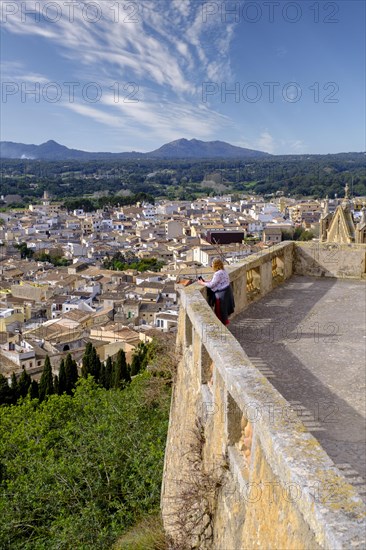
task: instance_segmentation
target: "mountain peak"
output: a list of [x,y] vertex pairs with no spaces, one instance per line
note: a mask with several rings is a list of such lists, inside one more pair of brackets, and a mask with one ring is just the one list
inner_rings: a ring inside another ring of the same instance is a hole
[[95,160],[125,158],[160,158],[173,159],[192,158],[196,159],[203,158],[220,158],[224,159],[257,158],[268,156],[268,153],[244,148],[232,145],[222,141],[202,141],[194,138],[189,140],[185,138],[181,138],[165,144],[158,149],[147,153],[129,152],[118,153],[98,152],[87,152],[70,148],[58,143],[54,140],[50,140],[40,145],[29,145],[4,141],[0,143],[0,158],[8,158],[19,159],[23,158],[54,161],[59,160]]
[[59,146],[61,145],[57,142],[51,139],[52,140],[49,140],[46,142],[40,145],[54,145]]
[[150,157],[157,158],[229,158],[258,157],[269,156],[269,154],[259,151],[238,147],[222,141],[203,141],[195,139],[187,140],[185,137],[166,144],[158,149],[146,154]]

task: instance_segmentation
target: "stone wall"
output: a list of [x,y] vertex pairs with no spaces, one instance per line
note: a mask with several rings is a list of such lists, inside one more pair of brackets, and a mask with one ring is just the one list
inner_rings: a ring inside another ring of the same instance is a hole
[[294,250],[294,273],[301,275],[307,275],[319,277],[354,278],[360,279],[366,277],[366,244],[353,244],[321,243],[315,242],[313,243],[296,243]]
[[38,302],[45,300],[51,297],[54,291],[48,289],[47,285],[41,286],[36,286],[29,284],[21,284],[19,285],[12,285],[11,290],[12,296],[16,298],[26,299]]
[[[167,533],[184,548],[227,550],[276,549],[296,550],[325,548],[331,550],[365,547],[365,507],[353,487],[349,485],[316,440],[307,430],[285,400],[253,365],[237,341],[213,314],[205,299],[205,291],[196,284],[182,290],[177,346],[182,356],[173,393],[161,501],[164,523]],[[278,245],[268,252],[252,256],[238,266],[229,268],[238,313],[252,301],[257,300],[294,273],[304,271],[309,247],[290,242]],[[366,247],[357,256],[361,265],[364,260]],[[353,274],[357,272],[355,259]]]

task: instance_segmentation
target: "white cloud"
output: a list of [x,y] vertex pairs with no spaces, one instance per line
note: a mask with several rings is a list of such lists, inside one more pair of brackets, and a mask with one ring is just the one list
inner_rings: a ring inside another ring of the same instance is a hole
[[265,132],[262,132],[259,138],[256,143],[256,147],[265,152],[272,153],[274,153],[276,148],[274,139],[268,131],[263,131]]
[[146,129],[150,135],[154,135],[159,136],[161,141],[183,137],[188,137],[208,138],[216,133],[220,126],[229,126],[229,120],[225,117],[202,107],[188,102],[174,102],[167,100],[160,101],[152,96],[151,98],[147,97],[144,100],[137,103],[129,103],[122,100],[116,104],[113,97],[109,96],[104,99],[104,104],[118,109],[119,113],[117,116],[123,117],[129,128],[137,126]]
[[[103,102],[91,105],[79,100],[74,103],[63,103],[65,107],[110,127],[119,127],[122,119],[128,130],[133,131],[135,124],[138,131],[144,129],[153,135],[162,134],[162,140],[172,136],[181,137],[180,133],[205,138],[215,135],[220,127],[228,124],[228,120],[201,104],[197,95],[202,83],[208,80],[219,81],[229,77],[230,67],[228,56],[235,25],[222,25],[221,21],[204,23],[202,15],[202,4],[193,0],[141,0],[135,3],[139,10],[134,14],[135,22],[126,22],[134,15],[128,10],[123,10],[120,3],[110,0],[99,1],[101,20],[92,24],[85,16],[93,17],[93,11],[87,11],[88,0],[81,0],[75,3],[72,21],[64,1],[59,4],[63,15],[52,23],[44,17],[46,6],[53,4],[45,0],[37,0],[37,2],[27,1],[27,8],[39,9],[42,15],[39,22],[28,16],[22,20],[21,9],[5,23],[7,31],[23,35],[32,35],[44,38],[66,61],[54,66],[74,73],[66,75],[60,72],[60,81],[97,82],[103,89]],[[122,85],[134,81],[139,87],[141,100],[138,105],[134,104],[108,102],[108,90],[115,81]],[[46,82],[52,80],[31,70],[38,66],[36,58],[26,75],[28,81]],[[47,12],[49,17],[55,15],[51,10]],[[117,3],[121,9],[116,13]]]
[[189,15],[191,6],[189,1],[181,0],[173,0],[172,2],[172,6],[186,18]]
[[116,15],[116,2],[108,0],[99,3],[102,16],[98,23],[91,23],[85,18],[91,16],[84,6],[91,4],[85,0],[76,2],[72,21],[66,7],[61,2],[60,7],[63,16],[53,22],[48,21],[45,15],[52,16],[52,10],[46,11],[51,3],[46,0],[28,2],[27,6],[43,14],[38,22],[28,16],[22,18],[21,9],[6,22],[6,30],[24,35],[30,34],[44,37],[55,43],[67,57],[75,59],[75,51],[79,61],[84,65],[89,66],[97,63],[103,72],[108,72],[127,69],[136,76],[150,79],[152,84],[167,86],[175,93],[188,93],[192,89],[191,80],[200,76],[207,80],[207,72],[212,77],[213,66],[216,74],[221,74],[221,79],[227,72],[227,57],[233,34],[234,25],[223,26],[218,23],[203,22],[201,4],[190,0],[169,2],[164,0],[143,0],[135,4],[139,9],[135,16],[136,23],[127,23],[128,16],[122,9]]
[[95,108],[85,105],[81,105],[77,103],[66,103],[66,101],[63,105],[78,114],[85,116],[105,125],[113,127],[123,127],[123,120],[119,119],[113,115],[105,113],[100,109]]
[[3,82],[12,82],[18,84],[28,82],[44,84],[49,82],[46,76],[37,72],[30,72],[24,63],[20,62],[2,62],[0,66],[1,78]]
[[238,145],[244,147],[261,150],[273,154],[301,154],[306,152],[306,144],[300,139],[284,139],[280,137],[274,137],[267,128],[260,134],[259,138],[252,140],[247,139],[243,137]]

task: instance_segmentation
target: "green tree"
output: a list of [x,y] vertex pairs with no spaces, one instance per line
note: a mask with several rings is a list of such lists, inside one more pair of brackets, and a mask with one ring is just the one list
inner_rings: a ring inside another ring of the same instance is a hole
[[29,388],[31,384],[31,378],[29,374],[27,373],[25,369],[23,369],[23,371],[19,379],[18,384],[18,391],[19,397],[23,397],[24,399],[28,393]]
[[301,241],[308,241],[313,239],[314,237],[314,236],[313,232],[306,230],[304,230],[299,239]]
[[113,366],[113,365],[111,357],[108,357],[106,362],[105,369],[105,377],[104,386],[108,391],[112,386]]
[[52,370],[49,357],[47,355],[46,357],[39,385],[39,398],[41,402],[47,397],[54,393],[54,388]]
[[0,405],[9,405],[15,402],[14,395],[12,389],[9,385],[7,378],[0,374]]
[[54,393],[57,395],[59,395],[59,378],[56,374],[53,379],[54,389]]
[[289,231],[284,230],[282,231],[281,240],[284,241],[294,240],[293,234]]
[[101,364],[99,356],[97,354],[96,350],[92,344],[88,341],[82,360],[82,376],[86,379],[88,375],[92,375],[97,383],[99,380],[101,368]]
[[21,243],[14,246],[16,247],[14,248],[18,248],[20,252],[21,258],[21,259],[30,258],[34,255],[34,251],[33,250],[28,248],[27,244],[24,242]]
[[13,371],[11,378],[11,387],[13,395],[13,396],[15,403],[18,399],[19,397],[19,393],[18,382],[15,373]]
[[92,350],[91,363],[91,372],[92,376],[94,376],[96,382],[99,382],[101,367],[101,362],[95,348],[93,346]]
[[295,240],[299,240],[303,232],[303,228],[301,227],[296,227],[294,231],[293,238]]
[[117,538],[139,517],[159,510],[159,505],[170,400],[170,390],[164,383],[157,388],[155,379],[152,387],[158,395],[158,406],[150,406],[151,374],[145,373],[123,391],[108,391],[96,385],[92,379],[80,380],[73,397],[65,394],[44,401],[38,407],[29,400],[15,407],[0,407],[0,463],[1,467],[0,492],[0,548],[61,550],[71,548],[112,548]]
[[93,346],[92,346],[91,342],[87,342],[84,354],[82,358],[82,364],[81,373],[83,378],[87,378],[87,376],[91,373],[93,369],[92,364],[92,354]]
[[140,371],[146,368],[147,364],[148,346],[142,342],[138,344],[138,345],[134,351],[132,358],[130,372],[131,370],[131,376],[137,375]]
[[62,395],[66,390],[66,377],[65,362],[63,358],[60,363],[58,379],[58,395]]
[[129,370],[127,365],[125,352],[122,349],[118,351],[116,359],[114,363],[113,370],[113,388],[124,388],[131,380]]
[[101,367],[99,379],[99,383],[104,389],[106,385],[106,369],[105,364],[102,364]]
[[28,394],[30,397],[30,399],[38,399],[39,397],[39,386],[36,380],[32,380],[31,384],[29,388],[29,392]]
[[141,362],[139,354],[135,353],[134,354],[132,357],[132,359],[130,367],[130,372],[131,376],[135,376],[136,375],[140,372],[141,368]]
[[66,355],[65,368],[65,379],[66,377],[65,392],[71,395],[76,386],[79,377],[78,374],[77,364],[75,360],[73,360],[70,353]]

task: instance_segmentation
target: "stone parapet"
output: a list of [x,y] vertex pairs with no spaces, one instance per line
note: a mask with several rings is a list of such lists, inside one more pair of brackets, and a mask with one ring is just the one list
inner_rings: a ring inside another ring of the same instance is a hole
[[[172,400],[161,502],[165,528],[175,541],[185,544],[187,548],[246,550],[257,548],[305,550],[323,548],[333,550],[365,547],[365,506],[354,488],[349,484],[317,441],[307,430],[287,402],[251,362],[237,340],[217,319],[205,300],[205,289],[196,284],[182,290],[177,346],[182,355]],[[306,269],[306,261],[311,255],[311,245],[285,242],[266,252],[251,256],[237,266],[229,268],[238,313],[293,275]],[[344,270],[343,259],[337,269],[346,276],[362,276],[366,246],[353,252],[348,271]],[[323,245],[316,244],[321,247],[319,269],[325,263]],[[337,276],[337,270],[333,267],[328,276]]]
[[366,278],[366,244],[353,244],[321,243],[317,242],[305,243],[296,242],[294,249],[294,273],[301,275],[305,275],[317,277],[351,278],[362,279]]

